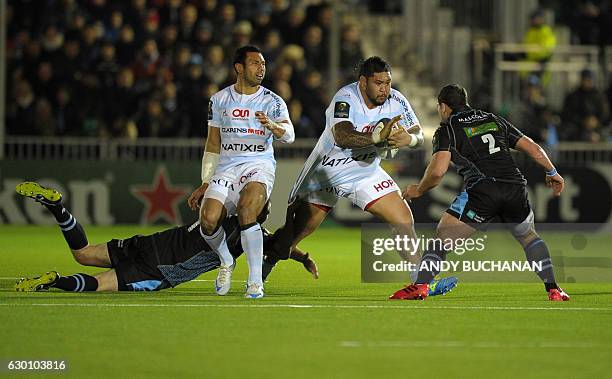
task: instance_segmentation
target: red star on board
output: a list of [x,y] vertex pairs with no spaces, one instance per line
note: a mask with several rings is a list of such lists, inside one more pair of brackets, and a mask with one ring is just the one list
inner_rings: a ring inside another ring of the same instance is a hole
[[189,192],[189,188],[182,186],[173,186],[168,176],[164,166],[160,166],[157,170],[152,186],[132,186],[131,193],[144,203],[145,207],[141,219],[141,223],[150,223],[162,219],[171,224],[178,224],[182,223],[180,215],[177,208],[179,201],[183,199]]

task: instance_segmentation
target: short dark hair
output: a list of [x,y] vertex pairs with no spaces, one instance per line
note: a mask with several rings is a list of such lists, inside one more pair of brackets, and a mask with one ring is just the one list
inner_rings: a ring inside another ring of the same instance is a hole
[[441,104],[443,103],[447,105],[452,109],[459,109],[464,107],[468,105],[468,100],[467,91],[463,87],[458,84],[450,84],[443,87],[440,92],[438,96],[438,103]]
[[238,63],[243,64],[244,66],[246,59],[247,53],[252,52],[261,54],[261,50],[256,46],[252,45],[246,45],[237,49],[235,53],[233,58],[233,62],[232,66],[233,66]]
[[359,62],[357,69],[358,73],[358,77],[363,76],[367,78],[372,76],[376,73],[385,72],[391,72],[391,67],[385,60],[377,56],[373,56]]

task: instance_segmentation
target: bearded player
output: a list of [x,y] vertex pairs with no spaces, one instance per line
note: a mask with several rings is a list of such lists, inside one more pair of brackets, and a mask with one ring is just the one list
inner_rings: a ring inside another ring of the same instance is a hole
[[[380,167],[381,157],[398,148],[417,148],[423,144],[423,133],[418,120],[407,99],[398,91],[391,88],[391,66],[381,58],[374,56],[361,62],[358,68],[358,81],[341,88],[335,95],[326,112],[326,128],[302,169],[291,191],[285,226],[275,233],[275,248],[286,260],[301,240],[316,230],[340,197],[348,198],[358,207],[392,226],[395,233],[416,238],[412,213],[407,203],[402,199],[398,184]],[[434,280],[431,287],[435,294],[447,292],[456,285],[456,278],[447,278],[440,281]],[[419,253],[415,251],[401,251],[402,258],[414,264],[419,263]],[[416,272],[411,272],[412,280],[416,279]]]

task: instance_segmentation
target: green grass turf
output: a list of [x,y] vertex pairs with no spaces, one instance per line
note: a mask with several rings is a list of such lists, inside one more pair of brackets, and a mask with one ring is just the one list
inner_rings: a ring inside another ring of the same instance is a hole
[[[540,283],[462,283],[451,294],[416,302],[385,300],[400,284],[360,284],[359,229],[326,228],[318,231],[302,244],[319,263],[321,278],[315,281],[296,262],[281,262],[272,274],[266,288],[266,298],[256,301],[242,298],[246,267],[244,259],[240,260],[232,290],[227,297],[215,296],[213,288],[214,273],[205,273],[199,280],[159,293],[79,294],[52,291],[44,293],[14,293],[12,279],[0,279],[0,362],[16,359],[59,359],[68,361],[70,377],[166,377],[226,377],[423,378],[474,377],[543,378],[612,377],[612,283],[568,283],[563,285],[573,299],[566,303],[550,303]],[[78,272],[95,273],[98,269],[80,267],[73,261],[56,227],[24,227],[2,226],[0,230],[0,278],[39,274],[52,269],[65,274]],[[133,227],[88,227],[87,232],[92,243],[160,229]],[[565,242],[562,236],[548,239],[550,245]],[[0,376],[16,376],[0,367]]]

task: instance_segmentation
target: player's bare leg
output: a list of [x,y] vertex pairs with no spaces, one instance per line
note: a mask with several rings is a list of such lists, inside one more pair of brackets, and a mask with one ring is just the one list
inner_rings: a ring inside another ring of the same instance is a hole
[[263,282],[262,275],[263,253],[263,239],[261,225],[256,221],[266,202],[266,186],[262,183],[253,181],[246,184],[240,192],[240,198],[237,205],[238,220],[241,228],[241,241],[243,249],[246,255],[249,268],[246,297],[249,298],[258,298],[263,297]]
[[117,275],[114,269],[109,270],[96,275],[95,276],[98,282],[98,286],[96,290],[97,292],[106,291],[118,291],[118,282]]
[[[386,222],[393,227],[394,233],[401,236],[405,235],[412,239],[416,239],[417,237],[414,227],[414,221],[412,213],[408,205],[400,196],[398,192],[392,192],[382,197],[369,206],[366,211],[370,213],[382,221]],[[401,257],[406,261],[417,265],[420,260],[420,255],[418,251],[410,252],[403,250],[399,252]],[[415,276],[413,280],[417,278]]]
[[107,244],[98,244],[96,245],[89,245],[84,248],[76,250],[71,250],[74,258],[80,265],[88,266],[108,268],[112,267],[112,265],[109,254]]

